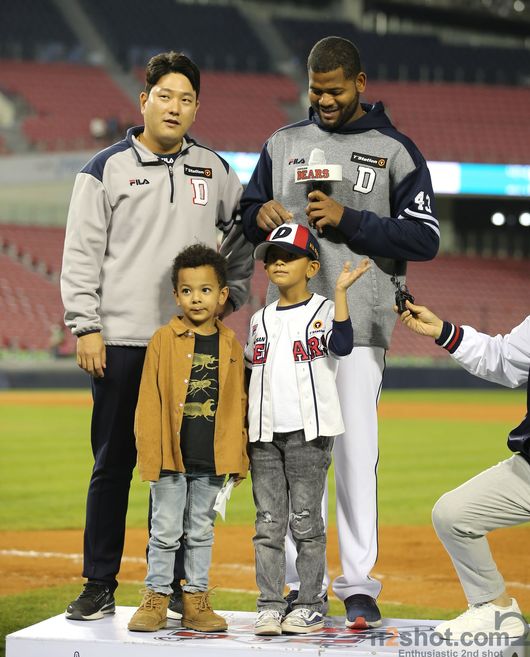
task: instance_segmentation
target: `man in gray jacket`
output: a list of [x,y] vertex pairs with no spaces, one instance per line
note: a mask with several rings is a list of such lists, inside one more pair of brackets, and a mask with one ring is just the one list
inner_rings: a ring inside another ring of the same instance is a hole
[[91,435],[94,465],[87,498],[83,576],[88,579],[80,596],[67,607],[67,618],[92,621],[114,611],[114,594],[123,548],[130,481],[136,461],[134,416],[146,347],[153,333],[173,315],[170,272],[172,260],[179,251],[198,241],[216,249],[218,234],[222,234],[221,253],[228,258],[229,309],[237,309],[246,301],[252,269],[252,246],[245,240],[237,211],[243,189],[235,173],[220,156],[186,136],[199,110],[200,73],[196,65],[183,54],[172,52],[155,55],[146,66],[146,88],[139,96],[145,125],[129,129],[125,139],[98,153],[76,177],[68,216],[61,281],[66,324],[77,337],[77,364],[92,376],[93,408]]
[[[367,83],[356,47],[344,38],[328,37],[315,44],[308,59],[310,118],[276,131],[266,143],[242,200],[244,229],[248,239],[258,244],[277,226],[293,218],[301,224],[305,220],[318,236],[321,250],[321,270],[311,289],[329,298],[343,262],[350,259],[356,267],[365,255],[375,263],[364,277],[348,291],[348,303],[354,331],[354,350],[339,365],[337,382],[346,432],[334,445],[338,532],[342,573],[333,583],[333,590],[346,606],[346,626],[360,629],[381,625],[381,616],[376,601],[382,585],[370,574],[377,557],[377,479],[378,445],[377,404],[381,388],[385,354],[396,318],[392,310],[395,290],[391,276],[405,274],[407,260],[432,260],[439,246],[439,226],[435,215],[432,185],[426,162],[412,141],[393,128],[380,102],[370,106],[359,101]],[[287,548],[287,578],[291,589],[287,601],[295,600],[298,590],[293,542]],[[270,288],[267,303],[276,297]]]

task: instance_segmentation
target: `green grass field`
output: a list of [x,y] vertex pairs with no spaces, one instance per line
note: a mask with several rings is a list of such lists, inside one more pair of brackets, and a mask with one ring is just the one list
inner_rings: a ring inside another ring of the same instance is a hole
[[[380,426],[379,501],[379,522],[383,525],[429,525],[432,505],[441,494],[509,454],[505,445],[506,433],[518,422],[525,408],[525,392],[508,390],[479,392],[385,391],[381,403],[398,401],[406,410],[407,404],[422,402],[430,404],[480,404],[486,408],[515,404],[521,408],[511,421],[454,420],[446,415],[443,420],[430,421],[423,418],[381,419]],[[86,490],[92,462],[89,438],[90,406],[31,405],[1,404],[2,397],[10,394],[0,392],[0,447],[2,456],[0,470],[0,530],[59,529],[83,528]],[[5,634],[63,611],[65,602],[78,593],[79,585],[34,591],[14,596],[0,596],[0,633]],[[249,481],[233,492],[225,522],[235,524],[252,524],[254,513]],[[148,487],[135,476],[131,491],[128,526],[145,527]],[[224,592],[220,590],[215,600],[217,608],[254,609],[255,595]],[[450,610],[382,607],[384,614],[424,618],[450,617]],[[118,604],[137,604],[138,586],[124,585],[119,588]],[[332,613],[341,613],[339,604],[333,602]],[[330,491],[333,495],[333,483],[331,479]]]

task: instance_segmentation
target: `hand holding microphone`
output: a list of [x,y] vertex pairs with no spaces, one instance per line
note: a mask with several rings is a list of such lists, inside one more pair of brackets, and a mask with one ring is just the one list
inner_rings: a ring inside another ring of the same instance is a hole
[[309,203],[306,208],[306,213],[309,225],[317,229],[318,233],[322,234],[326,226],[336,227],[342,218],[345,207],[331,198],[332,183],[342,181],[342,165],[327,164],[324,152],[316,147],[311,152],[307,166],[297,168],[295,174],[295,182],[308,184],[309,190],[308,197]]

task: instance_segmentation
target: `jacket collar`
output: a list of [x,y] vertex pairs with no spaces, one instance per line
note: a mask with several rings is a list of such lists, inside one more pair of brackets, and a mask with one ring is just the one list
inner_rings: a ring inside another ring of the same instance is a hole
[[[180,316],[174,315],[170,320],[169,324],[175,333],[179,336],[185,335],[193,331],[183,322]],[[218,330],[219,334],[225,337],[232,337],[235,335],[233,330],[223,324],[220,320],[216,319],[215,324]]]
[[[135,126],[128,129],[126,137],[127,142],[135,154],[139,163],[146,166],[164,164],[158,157],[138,140],[138,136],[144,131],[144,126]],[[186,134],[183,138],[182,146],[178,156],[179,157],[187,154],[192,146],[194,146],[196,142],[188,136]]]
[[339,134],[359,133],[374,129],[380,129],[393,127],[387,115],[385,114],[384,107],[381,100],[372,105],[370,104],[360,103],[365,113],[360,118],[350,123],[345,124],[338,129],[330,128],[322,124],[317,113],[312,108],[309,108],[309,120],[318,126],[322,130],[328,132],[335,132]]

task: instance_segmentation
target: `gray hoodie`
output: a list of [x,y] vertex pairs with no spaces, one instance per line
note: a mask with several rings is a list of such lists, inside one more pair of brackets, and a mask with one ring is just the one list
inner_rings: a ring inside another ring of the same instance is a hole
[[[356,266],[364,256],[369,256],[375,265],[348,290],[348,303],[354,331],[355,345],[388,347],[396,317],[392,310],[395,289],[390,279],[394,273],[405,275],[407,260],[430,260],[436,255],[439,243],[439,227],[434,210],[434,196],[429,172],[425,160],[411,140],[397,131],[390,122],[380,102],[372,106],[362,105],[367,114],[335,131],[320,125],[318,116],[311,110],[309,119],[283,128],[272,135],[263,148],[256,168],[241,201],[244,228],[247,238],[256,244],[264,240],[267,234],[256,226],[256,217],[261,205],[273,198],[293,213],[295,222],[307,225],[305,211],[310,184],[295,184],[295,170],[299,165],[307,165],[312,149],[317,148],[324,151],[327,164],[342,164],[342,181],[330,183],[328,194],[346,208],[337,228],[326,227],[323,235],[318,235],[321,252],[321,270],[311,281],[312,290],[333,299],[336,279],[345,261],[350,260]],[[277,291],[270,288],[267,303],[277,298]]]
[[96,154],[76,177],[68,216],[61,277],[61,290],[65,311],[65,322],[75,335],[101,330],[106,345],[145,346],[155,331],[169,320],[175,311],[170,274],[172,261],[180,250],[199,241],[215,249],[220,230],[222,234],[221,251],[227,258],[231,302],[236,309],[246,301],[253,269],[252,248],[243,235],[240,217],[237,213],[242,187],[235,173],[219,155],[191,140],[185,138],[181,150],[173,164],[166,163],[143,146],[136,138],[143,126],[129,129],[125,139]]

